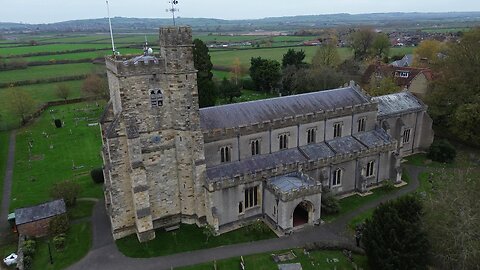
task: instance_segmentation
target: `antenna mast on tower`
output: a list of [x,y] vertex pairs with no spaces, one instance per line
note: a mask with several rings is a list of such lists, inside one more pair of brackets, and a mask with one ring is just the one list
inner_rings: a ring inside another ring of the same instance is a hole
[[109,23],[109,27],[111,39],[112,47],[113,56],[117,55],[116,54],[115,46],[114,41],[112,27],[111,21],[109,8],[109,4],[108,0],[106,0],[107,10],[108,19]]
[[176,23],[175,16],[175,12],[179,12],[179,9],[178,9],[174,7],[178,4],[178,0],[172,0],[168,2],[171,4],[171,8],[166,10],[167,12],[171,12],[172,14],[173,24],[175,27]]

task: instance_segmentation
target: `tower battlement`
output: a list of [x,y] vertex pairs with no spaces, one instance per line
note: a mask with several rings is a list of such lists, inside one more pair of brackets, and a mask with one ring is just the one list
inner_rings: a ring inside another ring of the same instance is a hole
[[192,31],[190,27],[184,26],[178,27],[164,27],[160,28],[159,32],[160,42],[160,46],[168,47],[171,46],[193,46],[192,41]]
[[155,55],[140,55],[142,56],[134,55],[126,55],[120,57],[106,56],[106,66],[108,70],[112,72],[118,76],[128,76],[143,75],[156,74],[160,73],[163,69],[165,60],[159,57],[161,56],[157,54]]

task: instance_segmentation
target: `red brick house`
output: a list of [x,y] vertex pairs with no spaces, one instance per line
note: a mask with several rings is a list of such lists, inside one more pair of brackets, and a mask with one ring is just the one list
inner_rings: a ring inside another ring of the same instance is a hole
[[60,215],[66,214],[66,206],[63,199],[53,201],[30,207],[15,209],[15,223],[17,230],[19,234],[34,237],[41,237],[47,235],[49,230],[49,223],[51,219]]

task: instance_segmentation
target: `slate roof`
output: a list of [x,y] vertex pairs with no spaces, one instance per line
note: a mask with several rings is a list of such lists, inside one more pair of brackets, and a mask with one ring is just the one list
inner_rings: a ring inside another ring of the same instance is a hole
[[310,159],[311,160],[317,160],[321,159],[335,156],[335,152],[334,152],[324,143],[320,143],[316,144],[311,144],[299,147]]
[[222,178],[231,178],[235,176],[274,168],[281,164],[289,164],[297,162],[302,163],[308,161],[313,161],[331,157],[341,154],[345,154],[363,151],[367,149],[390,144],[392,140],[383,128],[356,134],[353,136],[344,137],[321,143],[302,146],[300,147],[252,157],[239,161],[221,164],[211,167],[207,167],[207,180],[213,182],[218,181]]
[[368,98],[354,87],[348,87],[290,96],[240,103],[204,108],[200,109],[200,113],[201,129],[208,130],[239,127],[246,125],[279,119],[290,116],[294,117],[298,115],[323,111],[349,106],[370,103]]
[[265,170],[270,168],[274,168],[281,164],[286,164],[298,162],[304,162],[307,160],[305,156],[303,156],[297,148],[290,149],[281,151],[270,154],[256,156],[246,159],[239,161],[223,164],[218,165],[213,167],[207,167],[207,179],[216,179],[224,177],[234,177],[235,175],[244,174],[250,172],[254,172],[258,170]]
[[378,101],[378,117],[386,116],[391,115],[419,111],[425,109],[425,104],[417,98],[411,93],[407,91],[403,91],[403,92],[387,95],[376,97],[371,98]]
[[274,177],[269,180],[269,184],[277,188],[282,192],[289,192],[303,188],[313,186],[316,184],[305,177],[303,177],[298,173],[292,173],[294,174],[290,174]]
[[378,129],[368,132],[366,132],[355,134],[354,137],[369,148],[372,148],[380,146],[387,144],[391,142],[391,139],[384,129]]
[[413,58],[414,58],[413,54],[407,54],[400,60],[398,60],[391,63],[392,66],[401,67],[405,67],[412,66],[413,62]]
[[63,199],[53,201],[30,207],[15,209],[15,219],[16,225],[19,225],[37,221],[51,217],[66,213],[66,207]]
[[338,154],[346,154],[350,153],[359,152],[367,149],[367,147],[363,145],[357,140],[354,137],[350,136],[346,136],[348,137],[343,137],[339,138],[329,141],[325,142],[330,146],[330,148]]

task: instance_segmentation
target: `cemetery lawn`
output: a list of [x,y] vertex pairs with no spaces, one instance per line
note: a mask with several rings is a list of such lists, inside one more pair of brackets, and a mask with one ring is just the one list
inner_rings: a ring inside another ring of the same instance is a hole
[[[310,251],[310,256],[304,254],[303,249],[294,249],[292,250],[297,257],[292,260],[280,263],[278,264],[301,263],[303,270],[326,269],[349,270],[354,268],[341,251],[329,250]],[[278,270],[278,265],[272,259],[271,253],[267,253],[245,256],[244,255],[245,269],[266,270]],[[230,258],[231,259],[220,260],[216,262],[217,268],[219,270],[223,270],[240,269],[240,257]],[[214,263],[211,262],[192,266],[179,268],[175,270],[207,270],[214,269]],[[353,254],[354,261],[359,268],[359,269],[369,270],[366,257]],[[288,250],[273,252],[275,254],[280,254],[288,252]],[[339,262],[327,262],[327,260],[337,259]]]
[[96,202],[90,201],[77,200],[75,206],[67,208],[68,215],[70,220],[75,220],[85,218],[92,216],[93,208],[95,206]]
[[54,270],[64,269],[70,265],[78,261],[86,255],[90,249],[92,241],[92,237],[91,226],[89,222],[80,223],[71,225],[69,231],[67,232],[66,245],[65,249],[61,251],[56,251],[51,241],[51,248],[53,261],[54,263],[50,265],[50,261],[48,249],[48,239],[45,238],[37,240],[36,250],[31,269]]
[[195,250],[212,248],[220,246],[257,241],[266,239],[275,238],[276,236],[267,226],[262,223],[260,224],[265,227],[262,231],[253,229],[251,226],[244,227],[231,232],[225,233],[218,236],[211,236],[206,242],[207,238],[203,233],[203,229],[193,225],[182,224],[177,231],[166,232],[162,229],[156,230],[156,238],[146,243],[142,243],[138,242],[137,236],[134,234],[116,241],[117,248],[125,255],[129,257],[140,258],[145,258],[162,256]]
[[[39,204],[52,199],[49,194],[51,186],[55,183],[66,180],[70,180],[79,183],[82,189],[79,197],[90,197],[97,198],[102,196],[102,186],[93,183],[89,174],[91,170],[102,166],[102,161],[100,153],[101,145],[101,136],[99,126],[88,126],[89,123],[97,123],[105,102],[99,102],[97,107],[96,102],[89,102],[51,107],[44,112],[41,117],[25,128],[20,129],[17,133],[14,171],[10,210],[17,208]],[[55,118],[61,119],[65,125],[61,128],[56,128],[53,122]]]

